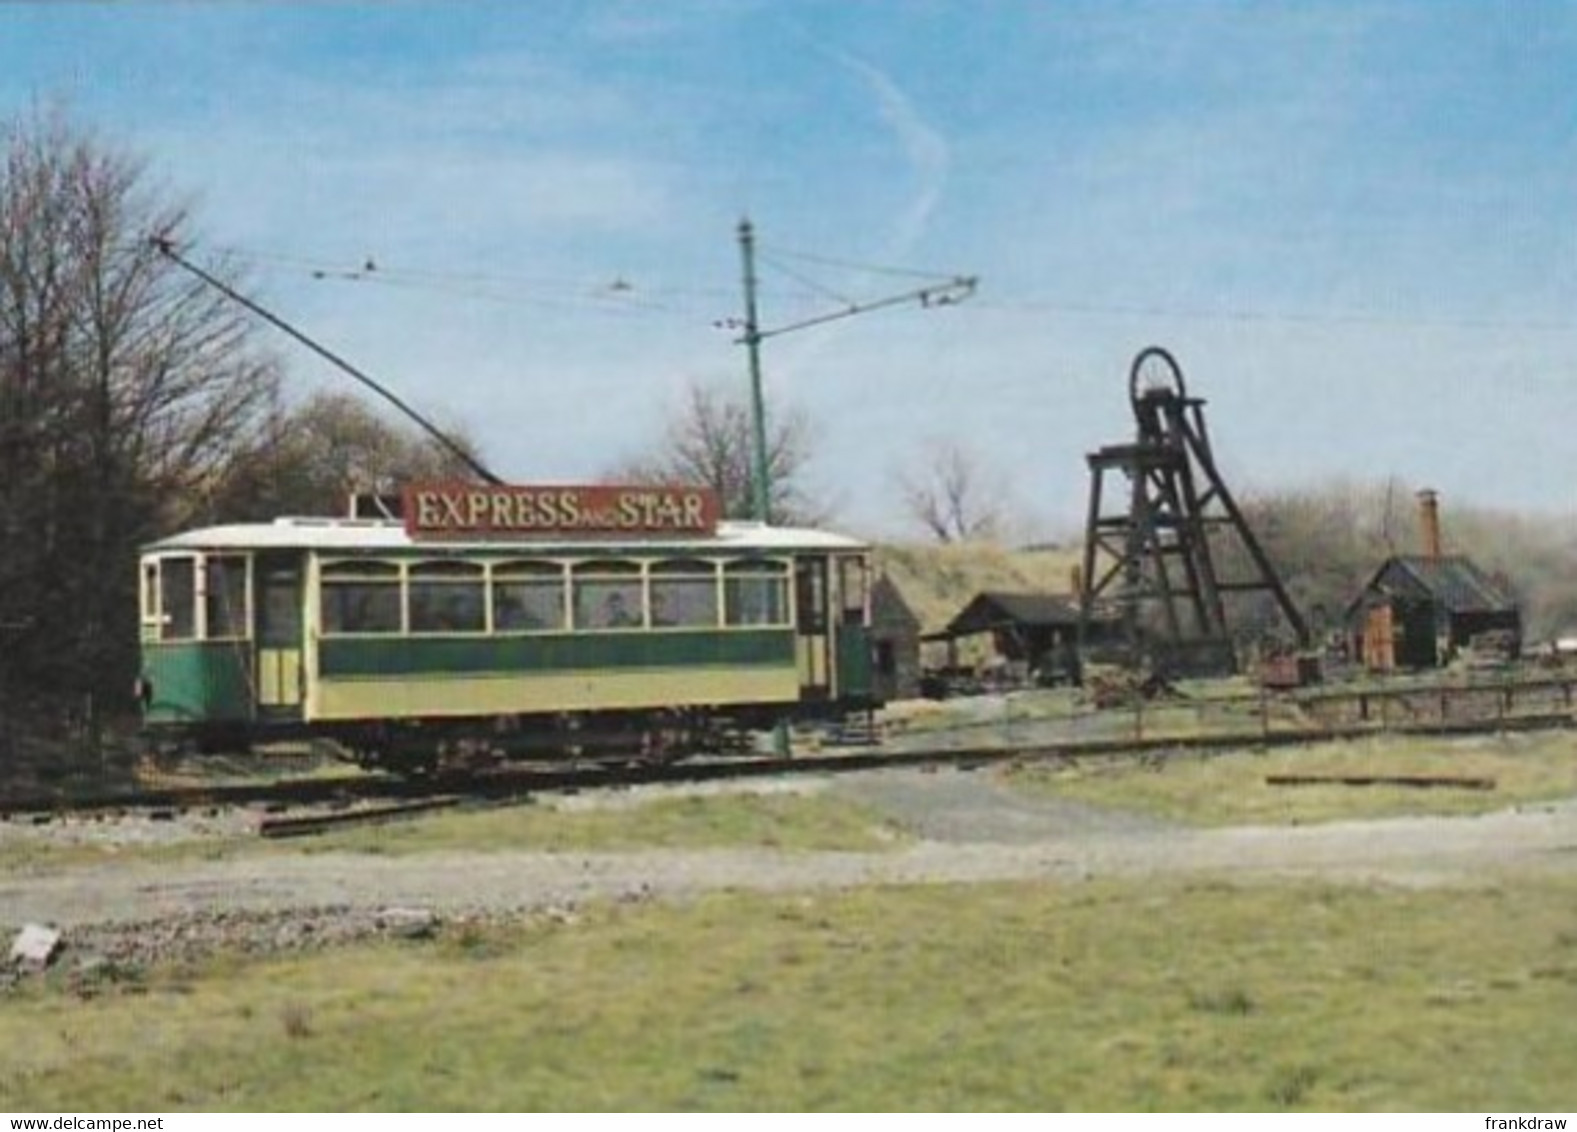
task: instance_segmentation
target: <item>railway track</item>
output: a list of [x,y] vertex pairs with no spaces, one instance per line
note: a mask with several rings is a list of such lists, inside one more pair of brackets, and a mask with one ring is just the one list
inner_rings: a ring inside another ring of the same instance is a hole
[[266,817],[259,823],[258,834],[266,839],[283,839],[310,836],[340,828],[383,824],[412,818],[459,805],[466,799],[461,795],[441,795],[433,798],[292,817]]
[[699,783],[801,774],[832,774],[908,767],[972,767],[1047,759],[1072,760],[1288,747],[1385,734],[1455,736],[1571,727],[1574,721],[1569,711],[1465,719],[1452,717],[1378,725],[1372,720],[1307,727],[1187,735],[1007,741],[1010,729],[1000,727],[996,742],[940,745],[902,750],[880,744],[779,757],[705,759],[662,765],[617,765],[522,767],[473,774],[410,778],[381,775],[108,791],[88,795],[0,798],[0,820],[43,822],[70,815],[142,812],[164,817],[184,812],[238,808],[261,809],[259,832],[266,837],[302,836],[341,827],[392,821],[466,803],[503,804],[525,801],[538,794],[656,784]]

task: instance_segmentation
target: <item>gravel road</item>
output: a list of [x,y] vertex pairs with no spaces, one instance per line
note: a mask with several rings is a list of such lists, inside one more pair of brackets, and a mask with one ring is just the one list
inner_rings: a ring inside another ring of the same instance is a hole
[[987,775],[948,772],[889,772],[811,784],[808,788],[838,791],[876,808],[920,837],[914,844],[886,852],[791,852],[756,849],[583,853],[447,852],[395,857],[359,854],[262,855],[233,860],[81,867],[42,874],[0,876],[0,927],[38,921],[69,929],[214,915],[261,916],[332,907],[361,915],[391,906],[415,906],[446,915],[485,915],[568,907],[587,900],[654,898],[718,889],[787,890],[879,884],[953,883],[1208,873],[1238,876],[1314,876],[1408,885],[1450,883],[1507,870],[1577,871],[1577,799],[1466,818],[1410,818],[1291,827],[1245,827],[1196,831],[1068,802],[1029,799],[1000,787]]

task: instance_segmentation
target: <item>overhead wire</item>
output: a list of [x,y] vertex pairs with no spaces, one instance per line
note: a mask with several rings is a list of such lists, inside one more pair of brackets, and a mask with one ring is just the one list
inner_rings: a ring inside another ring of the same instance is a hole
[[[261,272],[276,271],[294,274],[318,282],[368,284],[389,288],[427,291],[465,299],[565,310],[591,310],[616,316],[652,315],[691,319],[719,327],[728,320],[719,314],[719,304],[735,298],[735,292],[719,287],[652,286],[635,282],[623,274],[596,280],[563,276],[545,276],[492,272],[390,267],[382,258],[368,257],[357,267],[347,267],[343,260],[229,246],[214,249]],[[801,293],[785,293],[775,296],[773,305],[793,311],[809,309],[814,301]],[[795,279],[820,297],[828,291],[807,278]]]
[[879,275],[926,280],[946,280],[954,277],[955,273],[934,271],[870,264],[817,254],[790,250],[771,245],[757,244],[758,255],[765,250],[780,257],[799,260],[847,270]]
[[1085,303],[1059,299],[993,299],[975,301],[975,306],[985,309],[1007,311],[1050,311],[1076,315],[1122,318],[1136,317],[1244,323],[1280,323],[1319,326],[1378,326],[1476,330],[1516,330],[1564,333],[1577,331],[1577,324],[1548,320],[1460,318],[1375,314],[1355,311],[1304,312],[1235,307],[1210,308],[1169,306],[1162,304],[1133,305]]
[[757,262],[764,266],[768,266],[799,283],[817,294],[831,299],[841,304],[852,305],[855,300],[777,261],[771,255],[757,251]]
[[[717,304],[736,298],[736,292],[724,287],[650,285],[621,275],[599,278],[392,266],[372,255],[355,267],[324,257],[229,246],[215,246],[215,250],[256,268],[295,272],[319,282],[368,283],[395,289],[431,291],[471,300],[545,307],[559,310],[588,309],[616,315],[672,315],[722,323]],[[1214,308],[1160,304],[1099,303],[1033,295],[1016,298],[999,294],[971,299],[971,307],[996,312],[1048,312],[1092,318],[1146,318],[1190,321],[1328,326],[1417,327],[1443,329],[1573,333],[1577,325],[1552,320],[1427,317],[1348,311],[1294,311],[1230,306]],[[809,310],[828,299],[846,307],[857,303],[842,289],[827,284],[781,261],[789,259],[850,271],[940,282],[953,278],[945,274],[872,264],[772,247],[759,261],[804,290],[774,290],[769,299],[778,310]]]
[[347,267],[344,262],[322,257],[266,251],[230,246],[217,249],[261,269],[298,273],[316,281],[365,283],[438,292],[491,301],[561,307],[592,306],[624,312],[649,311],[667,312],[699,307],[699,300],[713,300],[727,293],[720,288],[653,287],[635,283],[622,273],[597,279],[554,275],[531,275],[492,271],[464,271],[392,266],[379,257],[368,257],[360,266]]

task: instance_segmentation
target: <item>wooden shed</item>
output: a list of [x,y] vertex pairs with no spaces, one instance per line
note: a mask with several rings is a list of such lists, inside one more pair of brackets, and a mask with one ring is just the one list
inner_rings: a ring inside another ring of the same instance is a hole
[[1458,651],[1487,634],[1495,634],[1512,657],[1520,651],[1522,628],[1520,608],[1504,584],[1486,573],[1464,555],[1424,555],[1390,557],[1379,569],[1349,607],[1346,620],[1354,651],[1368,669],[1379,671],[1441,667],[1451,661]]
[[920,694],[921,668],[920,645],[922,624],[894,581],[884,573],[877,578],[871,589],[871,634],[875,691],[881,702],[915,698]]
[[930,637],[951,642],[979,634],[990,634],[997,655],[1031,673],[1042,683],[1078,680],[1077,648],[1080,617],[1078,606],[1066,597],[1051,594],[991,591],[978,593],[948,624],[944,630]]

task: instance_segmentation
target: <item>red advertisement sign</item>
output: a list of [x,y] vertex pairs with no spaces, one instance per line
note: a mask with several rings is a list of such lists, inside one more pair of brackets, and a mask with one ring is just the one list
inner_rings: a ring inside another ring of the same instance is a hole
[[716,493],[704,488],[594,485],[560,486],[490,485],[445,483],[427,484],[408,484],[401,495],[405,528],[412,537],[477,537],[702,536],[714,533],[722,511]]

